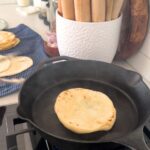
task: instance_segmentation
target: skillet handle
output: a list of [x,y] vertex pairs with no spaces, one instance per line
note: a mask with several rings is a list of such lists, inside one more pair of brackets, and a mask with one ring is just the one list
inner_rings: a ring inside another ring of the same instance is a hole
[[76,58],[65,56],[57,56],[59,57],[54,57],[44,62],[41,62],[43,63],[39,66],[41,67],[46,66],[51,63],[53,64],[65,61],[78,60]]
[[116,140],[116,142],[123,145],[128,147],[129,148],[133,150],[150,150],[145,141],[144,136],[143,129],[143,128],[136,131],[128,136],[124,138]]

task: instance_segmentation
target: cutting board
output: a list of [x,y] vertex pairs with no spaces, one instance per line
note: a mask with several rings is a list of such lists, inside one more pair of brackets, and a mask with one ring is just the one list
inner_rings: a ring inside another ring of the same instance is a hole
[[115,59],[118,60],[126,59],[137,53],[140,49],[143,43],[148,32],[149,14],[149,0],[125,0],[125,4],[123,10],[123,19],[121,31],[120,40],[117,53]]

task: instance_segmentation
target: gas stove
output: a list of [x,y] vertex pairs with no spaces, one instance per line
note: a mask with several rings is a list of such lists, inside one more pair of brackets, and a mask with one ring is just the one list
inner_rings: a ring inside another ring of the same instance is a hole
[[[61,148],[53,145],[50,145],[47,141],[47,140],[42,138],[32,127],[32,126],[25,121],[19,118],[17,114],[16,109],[17,105],[11,105],[6,107],[0,108],[0,119],[3,115],[3,119],[4,120],[0,121],[0,150],[61,150]],[[144,130],[145,140],[149,147],[150,147],[150,123],[147,123]],[[120,146],[118,146],[118,147],[113,150],[128,150],[130,149]]]

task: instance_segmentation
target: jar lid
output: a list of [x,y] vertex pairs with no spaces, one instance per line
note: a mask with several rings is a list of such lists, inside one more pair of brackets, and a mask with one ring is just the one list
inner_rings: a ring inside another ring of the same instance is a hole
[[7,28],[8,26],[8,24],[5,20],[1,19],[0,20],[0,30],[3,30]]

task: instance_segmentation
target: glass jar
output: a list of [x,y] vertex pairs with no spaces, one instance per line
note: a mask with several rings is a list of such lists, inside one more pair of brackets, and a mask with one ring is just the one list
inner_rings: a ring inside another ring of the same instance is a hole
[[57,46],[56,30],[56,16],[57,4],[57,0],[49,0],[49,6],[48,10],[49,8],[48,12],[49,11],[48,15],[49,19],[46,20],[49,20],[50,26],[50,30],[47,34],[47,45],[53,53],[58,51]]
[[49,0],[49,5],[50,3],[49,10],[49,17],[50,25],[50,29],[51,33],[53,30],[55,33],[56,29],[56,13],[58,0]]

